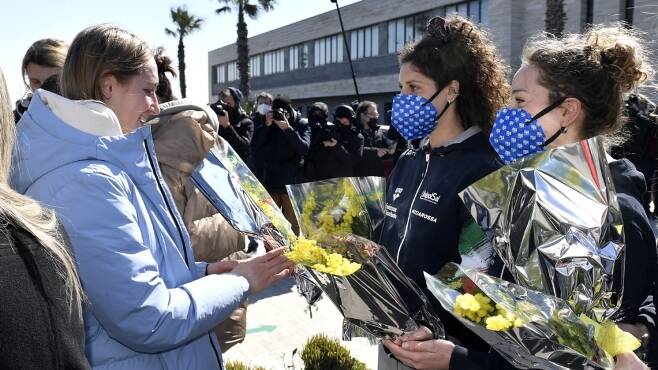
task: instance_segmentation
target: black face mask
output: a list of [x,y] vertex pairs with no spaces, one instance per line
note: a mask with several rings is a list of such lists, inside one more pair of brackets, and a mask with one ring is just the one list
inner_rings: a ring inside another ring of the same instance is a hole
[[308,117],[309,123],[314,124],[316,124],[324,122],[325,120],[322,116],[318,115],[312,115]]
[[371,128],[373,128],[377,127],[378,121],[378,119],[376,118],[369,118],[367,122],[367,126]]

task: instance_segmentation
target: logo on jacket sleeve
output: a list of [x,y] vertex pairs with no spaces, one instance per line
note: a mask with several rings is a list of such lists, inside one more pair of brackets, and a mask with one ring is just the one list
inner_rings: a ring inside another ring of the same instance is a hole
[[403,192],[403,188],[396,188],[393,195],[393,199],[394,201],[398,198],[399,198],[402,192]]
[[420,197],[420,199],[431,203],[436,205],[437,204],[438,204],[440,197],[441,196],[436,193],[430,193],[426,191],[423,191]]

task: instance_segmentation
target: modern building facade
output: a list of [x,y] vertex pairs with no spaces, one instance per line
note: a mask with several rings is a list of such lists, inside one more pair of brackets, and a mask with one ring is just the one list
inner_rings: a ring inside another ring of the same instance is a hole
[[[427,20],[436,15],[462,14],[479,23],[490,32],[501,56],[514,68],[519,65],[522,48],[528,37],[543,30],[546,7],[546,0],[473,0],[469,1],[439,0],[364,0],[341,8],[347,41],[343,39],[336,10],[328,12],[249,38],[251,83],[252,95],[261,91],[290,96],[298,110],[305,112],[314,101],[325,101],[331,108],[342,103],[349,103],[357,99],[348,62],[348,50],[352,59],[361,99],[375,101],[381,113],[389,110],[392,97],[398,90],[398,53],[406,42],[412,41],[421,35]],[[567,16],[565,32],[581,32],[588,24],[624,21],[647,33],[649,40],[658,40],[658,7],[655,0],[564,0]],[[215,101],[219,91],[229,86],[239,86],[237,66],[237,49],[234,43],[209,52],[209,101]]]

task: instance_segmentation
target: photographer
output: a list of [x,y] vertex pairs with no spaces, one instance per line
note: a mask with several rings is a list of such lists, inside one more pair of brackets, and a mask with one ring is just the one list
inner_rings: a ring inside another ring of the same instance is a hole
[[[364,138],[363,158],[356,166],[355,171],[355,176],[386,176],[386,168],[391,168],[396,148],[396,141],[388,138],[386,132],[378,126],[379,113],[376,104],[371,101],[363,101],[358,106],[356,112],[357,118],[360,122],[361,132]],[[390,163],[386,166],[386,162]]]
[[[265,125],[266,117],[268,113],[272,111],[272,103],[273,99],[272,95],[266,92],[261,92],[256,95],[256,110],[252,113],[251,118],[253,123],[254,131]],[[250,168],[257,178],[262,182],[263,180],[263,176],[264,166],[263,168],[264,158],[263,153],[257,150],[253,146],[253,142],[252,140],[251,151],[251,160],[248,164]]]
[[328,122],[329,112],[327,104],[323,102],[316,102],[308,109],[308,120],[311,132],[310,150],[304,165],[304,177],[305,181],[314,181],[317,179],[316,168],[317,164],[313,161],[318,148],[322,147],[321,139],[323,130],[333,127],[333,124]]
[[315,169],[315,176],[316,180],[320,180],[341,177],[350,177],[355,175],[354,170],[355,167],[362,157],[364,140],[363,136],[359,134],[354,126],[355,113],[348,105],[339,105],[334,112],[334,126],[326,123],[319,132],[318,144],[313,148],[312,159]]
[[264,125],[259,127],[255,132],[252,144],[255,152],[259,152],[263,159],[263,175],[262,182],[277,204],[282,210],[284,215],[292,225],[294,232],[298,233],[299,229],[290,200],[287,194],[286,185],[298,183],[303,180],[303,171],[304,157],[308,154],[310,143],[311,132],[307,120],[302,118],[293,108],[289,98],[282,96],[277,96],[272,103],[272,111],[267,113]]
[[250,145],[254,130],[254,124],[241,107],[243,96],[242,92],[236,88],[230,87],[220,93],[218,101],[210,106],[217,115],[219,119],[219,125],[218,134],[225,139],[240,156],[246,164],[250,162],[251,150]]

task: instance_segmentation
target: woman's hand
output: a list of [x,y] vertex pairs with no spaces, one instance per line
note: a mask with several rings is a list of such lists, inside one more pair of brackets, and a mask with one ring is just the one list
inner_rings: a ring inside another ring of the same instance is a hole
[[283,255],[285,248],[276,248],[262,255],[245,260],[238,261],[238,264],[232,269],[232,273],[245,277],[249,283],[251,293],[255,293],[264,290],[272,284],[290,275],[294,269],[294,264]]
[[434,340],[431,331],[425,327],[421,327],[411,332],[407,333],[395,340],[395,343],[389,339],[384,339],[383,344],[396,358],[409,367],[421,370],[443,370],[449,368],[450,360],[454,347],[454,343],[444,340]]
[[631,353],[626,353],[620,354],[616,356],[616,361],[614,369],[617,370],[649,370],[649,367],[640,360],[634,353],[630,352]]
[[224,260],[216,262],[207,264],[207,275],[216,274],[220,274],[230,272],[240,263],[236,260]]

